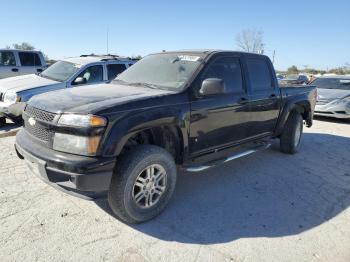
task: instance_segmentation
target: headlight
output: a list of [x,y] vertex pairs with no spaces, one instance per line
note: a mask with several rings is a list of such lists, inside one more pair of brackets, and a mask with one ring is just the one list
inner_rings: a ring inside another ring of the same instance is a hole
[[13,103],[20,102],[20,97],[14,92],[6,92],[4,96],[4,102],[7,103]]
[[101,136],[95,136],[91,137],[79,136],[67,134],[59,133],[55,133],[54,138],[53,145],[53,149],[59,151],[75,154],[82,155],[91,156],[96,155],[96,152],[98,148],[101,138]]
[[63,114],[60,118],[58,122],[59,127],[60,126],[64,126],[83,127],[101,127],[106,126],[107,122],[105,118],[97,116],[91,115],[85,115],[67,114]]

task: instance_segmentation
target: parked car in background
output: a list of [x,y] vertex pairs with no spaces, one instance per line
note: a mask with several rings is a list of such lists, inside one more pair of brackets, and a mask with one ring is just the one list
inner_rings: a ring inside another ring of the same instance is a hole
[[43,54],[39,51],[29,51],[9,49],[0,49],[0,79],[10,77],[29,74],[39,73],[46,69],[46,63]]
[[30,171],[53,186],[66,192],[89,199],[108,193],[108,201],[114,213],[125,222],[138,223],[153,218],[165,208],[173,193],[177,177],[177,165],[191,172],[199,172],[269,147],[271,138],[280,138],[281,152],[293,154],[299,150],[304,121],[309,128],[312,124],[313,112],[316,101],[316,89],[312,86],[298,86],[279,88],[272,63],[267,56],[240,52],[206,50],[194,51],[165,52],[147,56],[121,74],[111,84],[99,84],[51,92],[33,97],[28,103],[23,113],[24,127],[16,136],[16,149],[19,157],[25,161]]
[[13,77],[0,80],[0,124],[5,124],[5,117],[9,118],[14,121],[20,121],[22,112],[26,102],[33,96],[47,92],[66,88],[77,87],[85,85],[106,82],[113,80],[118,75],[137,61],[129,58],[109,55],[105,56],[89,55],[83,55],[79,57],[69,58],[58,61],[44,71],[40,73],[22,76]]
[[333,76],[319,77],[314,80],[311,84],[316,86],[318,91],[317,103],[315,110],[315,115],[331,117],[345,119],[350,119],[350,76],[343,76]]
[[284,78],[283,79],[279,79],[279,84],[282,86],[287,85],[297,85],[308,84],[309,80],[307,76],[305,75],[300,74],[298,75],[288,75]]

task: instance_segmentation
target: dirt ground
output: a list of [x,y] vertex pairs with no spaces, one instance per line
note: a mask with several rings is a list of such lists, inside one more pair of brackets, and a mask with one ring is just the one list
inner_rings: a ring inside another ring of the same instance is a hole
[[114,218],[104,199],[96,202],[82,200],[62,193],[47,185],[37,178],[26,174],[24,163],[16,157],[13,147],[15,137],[0,138],[0,261],[167,261],[333,261],[350,262],[350,124],[319,118],[311,129],[305,128],[301,151],[295,155],[286,155],[279,152],[278,140],[268,150],[249,156],[199,174],[180,173],[174,197],[165,211],[157,218],[149,222],[135,226],[126,225]]

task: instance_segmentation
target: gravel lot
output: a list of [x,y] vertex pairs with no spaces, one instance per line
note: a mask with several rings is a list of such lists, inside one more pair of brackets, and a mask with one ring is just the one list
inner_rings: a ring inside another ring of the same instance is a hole
[[48,186],[38,179],[26,174],[24,163],[17,158],[13,149],[14,137],[0,138],[0,261],[98,261],[102,260],[121,261],[330,261],[350,261],[350,124],[322,119],[315,121],[314,127],[305,130],[301,152],[292,156],[278,152],[278,141],[268,150],[235,161],[200,174],[181,173],[178,182],[175,194],[170,204],[163,214],[154,220],[137,226],[127,226],[113,217],[105,201],[91,202],[79,199],[62,193]]

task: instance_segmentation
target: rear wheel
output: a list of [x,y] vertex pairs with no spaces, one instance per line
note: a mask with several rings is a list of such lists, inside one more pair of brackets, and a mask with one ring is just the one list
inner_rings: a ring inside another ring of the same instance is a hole
[[303,119],[300,113],[296,112],[293,112],[289,117],[286,123],[283,131],[280,137],[280,147],[282,152],[290,154],[293,154],[297,152],[300,146],[300,143],[303,130]]
[[151,145],[144,145],[135,148],[121,157],[118,161],[116,169],[112,179],[108,196],[108,201],[111,208],[116,215],[122,220],[128,223],[138,223],[146,221],[153,218],[161,213],[168,203],[173,193],[175,187],[177,174],[176,165],[171,155],[165,149]]
[[4,117],[0,117],[0,127],[3,126],[7,125],[6,124],[6,118]]

